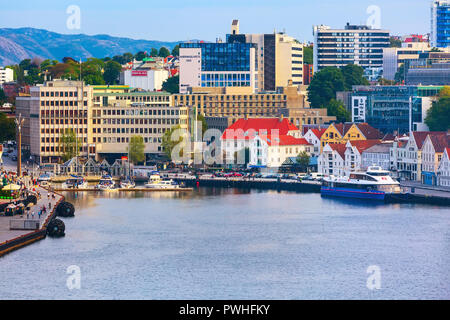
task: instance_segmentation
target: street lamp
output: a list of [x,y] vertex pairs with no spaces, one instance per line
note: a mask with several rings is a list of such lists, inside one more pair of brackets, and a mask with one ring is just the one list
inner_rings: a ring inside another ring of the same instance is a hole
[[18,133],[17,153],[17,177],[21,177],[22,176],[21,163],[21,142],[22,126],[25,120],[21,115],[20,113],[18,117],[16,117],[15,122]]

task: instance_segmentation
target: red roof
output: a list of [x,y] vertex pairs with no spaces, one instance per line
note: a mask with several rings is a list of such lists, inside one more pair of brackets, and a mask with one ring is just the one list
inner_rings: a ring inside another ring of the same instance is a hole
[[270,118],[253,118],[249,119],[239,119],[233,124],[225,130],[224,134],[222,135],[222,139],[245,139],[247,140],[254,137],[254,133],[256,132],[268,134],[276,134],[276,131],[272,133],[272,130],[278,130],[277,134],[280,136],[287,135],[289,131],[296,131],[300,130],[297,127],[290,123],[288,119]]
[[328,144],[331,148],[333,150],[337,152],[338,152],[342,159],[345,159],[345,154],[346,148],[345,144]]
[[321,139],[321,137],[327,129],[326,128],[324,129],[310,129],[313,133],[318,139]]
[[430,135],[430,138],[432,143],[435,150],[435,152],[442,153],[440,152],[444,152],[445,149],[450,146],[450,136],[449,136],[446,134],[441,134],[437,135]]
[[[374,128],[367,123],[358,123],[356,125],[366,139],[381,139],[383,136],[381,132],[378,129]],[[334,124],[335,128],[339,131],[342,137],[343,136],[348,132],[353,125],[353,123],[337,123],[339,124]]]
[[284,135],[276,136],[268,135],[266,136],[261,136],[261,138],[265,140],[268,144],[269,146],[276,145],[284,146],[289,145],[287,146],[304,145],[310,145],[306,139],[302,138],[296,138],[292,136],[288,135]]
[[350,141],[351,145],[357,148],[359,153],[361,154],[362,152],[363,151],[373,146],[381,143],[381,140],[377,140],[379,139],[375,140],[362,140]]
[[419,150],[420,149],[421,149],[426,138],[429,135],[433,136],[438,135],[446,135],[446,132],[436,131],[416,131],[414,132],[413,133],[414,139]]

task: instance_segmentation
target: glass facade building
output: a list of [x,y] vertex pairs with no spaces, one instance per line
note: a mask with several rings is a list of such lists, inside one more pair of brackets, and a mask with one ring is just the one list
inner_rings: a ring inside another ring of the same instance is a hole
[[432,2],[431,15],[431,45],[434,47],[440,47],[444,48],[446,47],[450,47],[450,1],[446,0],[438,0]]
[[385,133],[399,132],[401,134],[410,132],[410,128],[414,131],[420,129],[419,125],[422,124],[425,117],[428,104],[426,98],[437,94],[442,87],[395,86],[354,86],[351,95],[351,103],[352,121],[357,123],[365,122]]

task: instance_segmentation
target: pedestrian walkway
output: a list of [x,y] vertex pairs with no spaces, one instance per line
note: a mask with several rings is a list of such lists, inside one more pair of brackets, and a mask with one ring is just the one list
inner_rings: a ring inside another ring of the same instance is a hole
[[426,195],[446,198],[450,198],[450,187],[437,186],[427,185],[417,182],[413,181],[402,181],[400,185],[408,190],[405,190],[413,194]]

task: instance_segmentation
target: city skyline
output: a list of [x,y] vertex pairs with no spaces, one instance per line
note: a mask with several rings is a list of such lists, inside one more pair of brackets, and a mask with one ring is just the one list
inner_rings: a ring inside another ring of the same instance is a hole
[[[409,1],[403,0],[394,2],[385,0],[373,1],[363,1],[347,0],[345,5],[328,0],[317,3],[290,0],[284,1],[282,6],[275,1],[260,1],[250,0],[243,4],[233,0],[223,4],[205,0],[192,1],[188,4],[178,0],[173,1],[169,4],[156,2],[143,3],[133,0],[127,2],[109,1],[107,7],[104,1],[94,3],[85,0],[75,1],[61,1],[56,4],[49,0],[41,0],[39,6],[30,1],[3,4],[0,14],[0,28],[10,28],[33,27],[65,34],[85,34],[92,35],[105,34],[136,39],[179,41],[194,39],[213,41],[218,37],[224,38],[233,19],[240,20],[242,33],[271,33],[275,31],[285,31],[300,41],[313,41],[312,29],[313,25],[325,24],[335,28],[343,28],[346,23],[357,24],[365,24],[371,15],[367,10],[370,6],[378,6],[380,10],[380,27],[391,31],[391,35],[401,35],[414,33],[423,34],[430,32],[430,1],[419,0]],[[71,14],[66,11],[71,6],[79,6],[81,15],[80,28],[69,29],[66,24]],[[148,27],[142,26],[144,20]],[[399,16],[398,12],[406,13]]]

